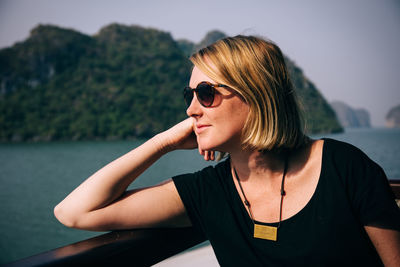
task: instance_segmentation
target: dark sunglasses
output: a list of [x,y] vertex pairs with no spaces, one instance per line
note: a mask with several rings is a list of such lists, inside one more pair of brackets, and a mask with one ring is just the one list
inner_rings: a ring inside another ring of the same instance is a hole
[[213,84],[209,82],[204,81],[199,83],[195,89],[192,88],[188,86],[184,88],[183,93],[185,102],[186,102],[187,107],[189,107],[191,103],[194,96],[193,90],[196,94],[196,96],[200,104],[205,107],[209,107],[213,104],[215,95],[215,88],[218,87],[224,87],[228,88],[228,86],[227,85],[219,84]]

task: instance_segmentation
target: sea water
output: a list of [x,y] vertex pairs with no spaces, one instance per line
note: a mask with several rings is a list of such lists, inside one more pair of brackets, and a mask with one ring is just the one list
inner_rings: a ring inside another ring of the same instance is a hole
[[[95,236],[100,233],[70,229],[63,226],[54,218],[53,209],[65,196],[97,170],[109,162],[141,144],[143,140],[136,141],[86,142],[23,143],[19,144],[0,144],[0,264],[16,260]],[[382,129],[347,129],[345,133],[325,136],[354,144],[366,153],[383,168],[390,179],[400,179],[400,129]],[[153,185],[178,174],[198,170],[210,164],[204,161],[198,154],[196,150],[190,151],[176,151],[164,156],[135,181],[131,188]],[[318,138],[323,136],[314,136]]]

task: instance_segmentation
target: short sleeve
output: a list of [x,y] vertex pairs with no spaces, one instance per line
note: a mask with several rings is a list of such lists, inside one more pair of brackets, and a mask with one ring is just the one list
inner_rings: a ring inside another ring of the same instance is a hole
[[387,229],[391,229],[400,231],[400,210],[395,201],[395,198],[390,186],[389,182],[382,168],[360,150],[354,147],[350,147],[346,156],[348,164],[347,169],[348,188],[354,211],[363,225],[366,226],[374,226]]
[[200,207],[195,204],[199,204],[196,200],[199,200],[198,193],[194,190],[196,181],[196,174],[184,174],[186,175],[181,175],[173,177],[172,179],[176,187],[182,201],[184,205],[189,218],[193,226],[196,230],[204,236],[204,231],[201,223],[199,219],[200,210],[199,212]]
[[201,233],[205,239],[208,239],[205,234],[204,215],[204,210],[207,210],[207,207],[210,196],[207,187],[209,187],[208,182],[209,172],[212,172],[213,167],[208,167],[200,171],[194,173],[181,175],[173,177],[172,179],[176,187],[182,201],[185,207],[187,213],[192,223],[193,227]]

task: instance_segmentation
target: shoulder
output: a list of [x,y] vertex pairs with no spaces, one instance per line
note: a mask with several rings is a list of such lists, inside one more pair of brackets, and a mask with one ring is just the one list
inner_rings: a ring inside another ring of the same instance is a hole
[[353,145],[332,139],[325,139],[324,145],[323,172],[325,177],[330,178],[325,180],[331,185],[336,181],[340,181],[345,193],[354,213],[363,225],[379,225],[383,228],[392,229],[398,229],[400,220],[400,215],[399,210],[394,200],[394,196],[385,173],[383,169],[366,155],[363,151]]
[[365,153],[359,148],[351,144],[333,139],[329,138],[324,138],[323,155],[323,159],[326,163],[328,162],[333,163],[337,165],[343,166],[354,166],[358,167],[362,166],[366,168],[373,167],[371,168],[376,168],[380,169],[380,166],[376,163]]
[[219,179],[225,179],[229,173],[230,167],[230,163],[229,159],[227,159],[213,166],[209,166],[201,170],[194,173],[194,176],[204,179],[208,180],[210,179],[215,180],[216,178]]
[[387,189],[388,185],[388,181],[385,173],[381,166],[380,166],[366,155],[362,150],[348,143],[331,139],[324,139],[323,163],[322,164],[323,168],[322,172],[329,177],[335,176],[339,178],[347,188],[351,191],[367,192],[371,187],[385,187]]
[[226,197],[226,188],[228,183],[224,182],[230,177],[226,175],[229,169],[229,159],[214,166],[210,166],[196,172],[176,176],[172,178],[179,195],[194,225],[197,220],[202,220],[200,214],[206,214],[217,206],[221,205]]
[[358,154],[363,155],[361,154],[366,154],[363,152],[357,147],[349,143],[329,138],[323,138],[324,142],[324,150],[329,150],[330,153],[343,153],[345,154],[350,153],[351,155]]
[[324,143],[322,163],[322,173],[327,176],[331,177],[336,176],[348,188],[356,190],[362,190],[366,191],[364,187],[374,186],[379,183],[385,186],[388,182],[384,171],[382,168],[360,149],[351,144],[333,139],[324,139]]
[[202,176],[224,176],[228,173],[226,172],[229,171],[230,165],[229,159],[225,159],[227,160],[222,161],[217,164],[213,166],[209,166],[197,172],[197,174],[201,175]]
[[215,165],[206,167],[201,170],[191,173],[184,174],[176,176],[172,178],[175,184],[184,184],[196,186],[197,188],[207,186],[212,186],[217,183],[221,183],[228,177],[230,166],[229,160],[225,160]]

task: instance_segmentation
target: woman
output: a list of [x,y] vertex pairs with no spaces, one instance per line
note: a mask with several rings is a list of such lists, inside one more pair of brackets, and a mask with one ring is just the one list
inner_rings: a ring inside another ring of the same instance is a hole
[[[312,140],[304,135],[295,96],[280,48],[272,43],[253,36],[237,36],[221,40],[195,54],[190,58],[194,65],[189,87],[184,90],[188,118],[170,129],[155,136],[137,148],[99,170],[62,201],[55,209],[55,215],[66,226],[88,230],[106,230],[165,226],[176,227],[192,225],[209,240],[221,266],[344,265],[381,265],[394,266],[400,262],[400,214],[383,171],[363,153],[351,145],[329,139]],[[222,152],[219,156],[230,155],[215,167],[209,167],[195,173],[177,176],[157,186],[125,192],[127,188],[138,176],[163,155],[174,149],[196,149],[207,160],[214,160],[215,152]]]

